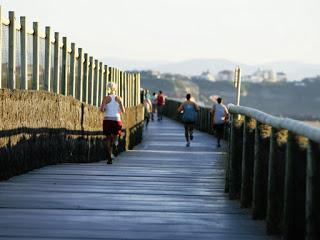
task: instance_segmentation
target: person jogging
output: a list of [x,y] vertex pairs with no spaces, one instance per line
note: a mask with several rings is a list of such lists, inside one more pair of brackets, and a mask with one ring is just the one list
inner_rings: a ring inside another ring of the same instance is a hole
[[145,95],[143,103],[144,107],[144,112],[145,128],[147,129],[150,119],[150,117],[152,113],[152,104],[150,100],[149,90],[145,90]]
[[216,131],[217,141],[217,146],[218,148],[221,147],[220,142],[221,138],[223,138],[225,124],[228,120],[228,116],[229,114],[227,108],[222,102],[222,98],[220,97],[217,98],[217,103],[214,104],[212,109],[211,110],[212,118],[211,125],[212,123],[212,128]]
[[163,109],[165,105],[165,97],[162,91],[160,90],[157,96],[157,115],[158,121],[161,121],[163,116]]
[[110,94],[104,97],[100,106],[100,111],[104,113],[103,127],[103,131],[106,137],[107,153],[107,164],[112,164],[112,149],[114,143],[117,153],[118,137],[120,136],[122,127],[122,123],[120,115],[121,113],[125,113],[125,109],[121,97],[116,95],[117,85],[114,83],[109,83],[108,86]]
[[193,138],[193,130],[195,122],[197,118],[197,111],[198,113],[200,109],[196,102],[191,100],[191,95],[189,92],[186,96],[186,100],[178,107],[178,111],[179,113],[182,112],[182,119],[184,123],[185,135],[186,142],[186,147],[189,147],[190,145],[190,139],[192,142]]
[[151,120],[152,121],[154,121],[154,116],[156,112],[157,100],[157,96],[155,92],[153,92],[151,99],[152,105]]

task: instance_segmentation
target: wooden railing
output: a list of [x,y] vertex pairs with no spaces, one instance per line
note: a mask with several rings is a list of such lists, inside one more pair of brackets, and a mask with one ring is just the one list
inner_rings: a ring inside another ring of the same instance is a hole
[[252,219],[266,219],[268,234],[281,234],[284,239],[305,239],[310,240],[320,239],[320,129],[312,127],[301,122],[292,119],[275,117],[251,108],[229,105],[228,107],[232,117],[229,139],[229,159],[226,173],[226,189],[231,199],[240,199],[240,206],[244,208],[252,207]]
[[126,72],[114,67],[106,65],[88,54],[81,48],[77,48],[75,43],[69,43],[69,39],[66,36],[61,39],[58,31],[53,34],[50,27],[45,27],[45,32],[41,32],[38,22],[33,22],[33,28],[28,28],[26,17],[20,17],[20,23],[16,19],[15,12],[9,11],[9,19],[4,19],[1,7],[0,8],[0,88],[31,90],[44,90],[58,94],[69,95],[85,103],[98,106],[103,98],[107,93],[107,82],[115,82],[118,86],[117,94],[123,98],[125,107],[137,106],[140,102],[140,73],[134,73]]
[[[230,124],[226,125],[228,145],[228,161],[227,159],[225,190],[230,199],[240,199],[240,208],[251,208],[253,219],[266,220],[266,229],[268,234],[282,235],[284,239],[300,239],[313,240],[320,239],[320,129],[292,119],[276,117],[252,108],[232,105],[228,106],[231,117]],[[199,116],[195,127],[203,132],[213,133],[210,124],[210,109],[201,107]],[[181,121],[177,109],[181,102],[169,99],[166,104],[165,115],[174,120]]]

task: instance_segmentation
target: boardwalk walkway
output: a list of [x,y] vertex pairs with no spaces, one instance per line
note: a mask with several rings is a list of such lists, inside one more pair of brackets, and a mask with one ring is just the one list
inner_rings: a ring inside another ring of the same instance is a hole
[[12,179],[8,181],[0,183],[0,239],[158,239],[244,239],[249,240],[274,239],[266,236],[263,222],[253,221],[245,210],[240,209],[237,201],[229,201],[224,194],[224,175],[223,158],[226,153],[215,149],[215,139],[203,133],[197,132],[190,148],[186,148],[183,137],[183,126],[165,118],[164,121],[151,123],[149,129],[144,132],[144,142],[132,151],[121,154],[112,166],[106,165],[105,161],[89,164],[66,164],[46,167]]

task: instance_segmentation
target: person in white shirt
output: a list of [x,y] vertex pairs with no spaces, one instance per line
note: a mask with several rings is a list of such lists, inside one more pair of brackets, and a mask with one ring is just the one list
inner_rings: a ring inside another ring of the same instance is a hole
[[221,148],[220,141],[223,136],[224,132],[225,124],[228,120],[229,113],[225,105],[222,104],[222,98],[220,97],[217,98],[217,103],[214,104],[212,109],[211,110],[212,118],[211,124],[213,129],[215,130],[217,138],[217,145],[218,149],[220,146]]
[[[106,136],[107,148],[107,164],[112,164],[112,150],[113,144],[117,143],[118,137],[120,136],[122,128],[122,123],[121,119],[120,114],[125,112],[125,110],[121,97],[116,95],[117,85],[114,83],[109,83],[108,86],[110,94],[104,97],[100,106],[100,111],[104,113],[103,127],[103,131]],[[117,154],[117,144],[116,144],[115,149]]]

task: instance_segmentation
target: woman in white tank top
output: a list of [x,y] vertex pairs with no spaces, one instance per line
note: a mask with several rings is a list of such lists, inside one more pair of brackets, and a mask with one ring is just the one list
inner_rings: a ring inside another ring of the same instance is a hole
[[107,148],[107,163],[112,165],[112,156],[111,158],[113,144],[116,143],[116,154],[117,152],[117,142],[118,137],[121,133],[122,125],[120,114],[125,112],[125,110],[121,97],[116,95],[117,85],[114,83],[108,83],[108,87],[110,90],[110,94],[104,97],[100,107],[100,111],[104,113],[103,127],[103,131],[106,136]]

